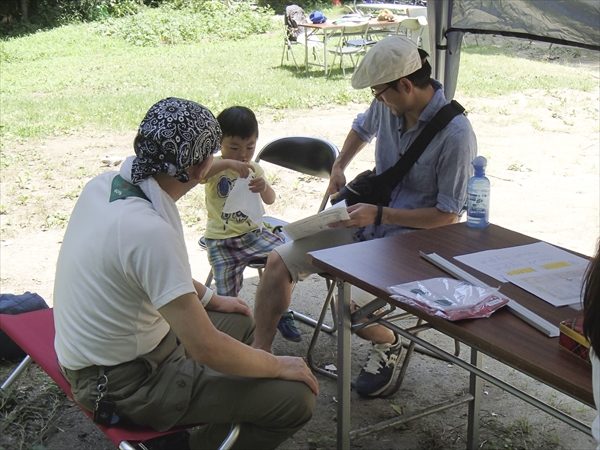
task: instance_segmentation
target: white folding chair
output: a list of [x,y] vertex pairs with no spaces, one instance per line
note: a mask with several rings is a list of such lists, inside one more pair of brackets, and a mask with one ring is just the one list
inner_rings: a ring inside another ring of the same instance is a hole
[[[342,28],[338,36],[338,40],[335,48],[328,49],[328,52],[335,55],[331,64],[328,76],[330,76],[333,70],[338,55],[340,59],[340,67],[345,78],[344,56],[349,56],[353,66],[353,68],[356,68],[360,56],[366,53],[368,45],[370,45],[371,41],[368,36],[369,26],[368,22],[363,24],[347,25]],[[355,44],[348,44],[351,37],[354,43]],[[354,60],[354,56],[356,56],[356,61]]]

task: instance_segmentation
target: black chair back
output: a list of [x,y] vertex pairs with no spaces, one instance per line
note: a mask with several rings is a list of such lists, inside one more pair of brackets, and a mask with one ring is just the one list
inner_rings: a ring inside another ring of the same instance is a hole
[[305,136],[290,136],[276,139],[266,144],[260,151],[255,160],[256,162],[265,161],[295,171],[325,179],[329,179],[333,164],[339,153],[338,149],[333,143],[321,138]]

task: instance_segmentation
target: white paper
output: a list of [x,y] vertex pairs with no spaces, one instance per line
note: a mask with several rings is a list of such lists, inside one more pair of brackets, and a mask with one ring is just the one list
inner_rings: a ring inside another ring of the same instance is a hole
[[528,291],[555,306],[564,306],[579,302],[583,275],[588,264],[587,260],[555,247],[544,242],[481,252],[466,255],[456,256],[455,259],[503,282],[508,281]]
[[347,209],[346,201],[341,201],[317,214],[286,225],[282,227],[282,231],[293,240],[297,240],[319,232],[328,228],[328,224],[350,219]]
[[248,218],[262,230],[263,226],[263,218],[265,211],[260,194],[251,192],[249,188],[249,183],[252,178],[250,174],[247,178],[238,178],[235,182],[234,186],[230,192],[223,208],[223,213],[235,213],[239,211],[248,216]]

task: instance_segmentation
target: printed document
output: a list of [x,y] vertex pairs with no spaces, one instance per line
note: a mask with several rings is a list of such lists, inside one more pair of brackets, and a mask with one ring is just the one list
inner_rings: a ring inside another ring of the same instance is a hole
[[293,240],[298,240],[328,228],[328,224],[345,220],[349,220],[349,215],[346,209],[347,206],[345,201],[341,201],[317,214],[283,226],[282,230],[287,236]]
[[455,259],[488,275],[502,282],[510,282],[524,289],[557,307],[579,303],[583,276],[588,264],[587,260],[544,242],[533,244],[525,245],[458,256]]

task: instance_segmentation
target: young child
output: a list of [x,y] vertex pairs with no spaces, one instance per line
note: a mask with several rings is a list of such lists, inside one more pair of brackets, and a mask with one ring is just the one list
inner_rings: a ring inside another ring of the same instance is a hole
[[[237,179],[251,177],[249,188],[251,192],[260,194],[262,201],[269,205],[275,201],[276,194],[265,178],[263,169],[253,159],[258,137],[258,123],[254,113],[246,107],[236,106],[223,110],[217,118],[222,131],[221,155],[214,158],[214,162],[205,179],[205,196],[208,217],[205,236],[208,258],[219,295],[237,296],[242,287],[244,270],[251,260],[266,257],[270,251],[285,241],[264,225],[261,231],[259,226],[251,221],[246,215],[239,211],[235,213],[223,213],[223,207]],[[296,328],[292,312],[285,312],[277,326],[284,338],[297,342],[301,341],[301,336]]]

